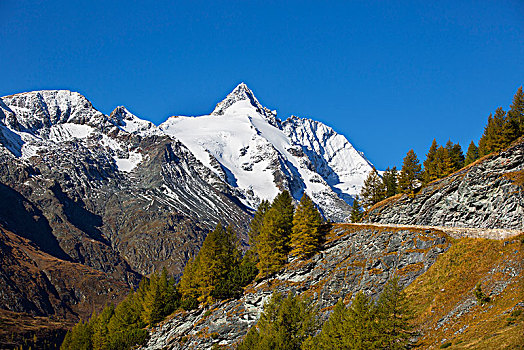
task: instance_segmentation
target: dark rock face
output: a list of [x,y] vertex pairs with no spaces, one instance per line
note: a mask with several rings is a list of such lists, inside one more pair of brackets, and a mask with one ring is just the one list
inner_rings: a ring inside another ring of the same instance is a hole
[[248,328],[257,322],[264,304],[274,292],[288,293],[292,292],[308,295],[321,311],[321,317],[326,320],[330,310],[341,297],[347,303],[356,292],[361,291],[374,298],[378,297],[388,279],[398,275],[401,284],[406,286],[427,270],[435,261],[438,255],[449,248],[448,236],[438,231],[431,232],[401,229],[354,226],[347,224],[334,226],[328,236],[322,251],[307,261],[291,261],[286,268],[271,278],[247,287],[245,293],[239,300],[227,301],[213,305],[209,308],[180,313],[151,332],[151,339],[143,349],[209,349],[213,344],[232,345],[247,333]]
[[[195,253],[205,237],[206,232],[221,221],[233,224],[242,235],[245,231],[245,223],[249,221],[249,213],[225,193],[219,191],[199,176],[190,162],[196,162],[182,145],[165,138],[152,137],[137,141],[137,147],[142,151],[143,163],[132,173],[119,172],[112,160],[98,145],[90,148],[78,143],[63,144],[59,153],[52,150],[41,151],[31,159],[31,165],[26,165],[18,159],[3,155],[0,190],[11,197],[0,206],[0,218],[16,232],[27,231],[26,237],[40,243],[43,249],[64,258],[79,262],[106,272],[119,269],[123,279],[134,285],[136,279],[126,275],[133,271],[143,274],[148,274],[165,265],[172,273],[179,274],[189,256]],[[39,220],[32,226],[25,229],[28,224],[23,215],[32,216],[34,211],[39,213]],[[20,208],[31,207],[31,213],[12,207],[16,202]],[[53,248],[45,246],[54,243]]]
[[446,178],[432,183],[425,187],[412,198],[405,195],[388,201],[372,210],[367,218],[368,222],[392,224],[404,224],[488,228],[521,229],[523,225],[524,211],[524,196],[523,189],[516,185],[511,177],[524,171],[524,141],[521,142],[498,154],[489,156],[482,160]]
[[[109,117],[99,112],[80,94],[67,91],[44,91],[14,95],[0,99],[0,225],[11,232],[16,237],[30,240],[38,254],[46,254],[57,259],[56,264],[78,263],[101,273],[115,283],[122,283],[129,287],[137,285],[141,277],[165,267],[171,274],[180,275],[187,260],[198,251],[208,231],[219,222],[233,225],[244,243],[250,212],[236,199],[234,191],[220,180],[215,174],[198,162],[188,149],[177,140],[159,132],[152,123],[140,120],[120,106]],[[43,296],[48,293],[50,299],[56,292],[46,287],[49,283],[31,275],[37,286],[42,286],[36,294],[45,298],[26,296],[23,302],[14,298],[18,290],[23,296],[27,280],[15,279],[0,285],[0,295],[7,295],[0,302],[0,308],[43,316],[60,315],[70,319],[81,315],[74,308],[64,313]],[[67,310],[78,301],[57,297]],[[15,259],[24,259],[20,254],[9,257],[12,266],[21,266]],[[103,306],[109,299],[100,298],[95,308]],[[74,284],[71,293],[79,293]]]

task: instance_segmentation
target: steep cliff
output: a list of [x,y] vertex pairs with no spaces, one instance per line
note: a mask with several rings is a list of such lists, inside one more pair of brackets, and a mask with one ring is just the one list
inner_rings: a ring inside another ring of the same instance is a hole
[[461,170],[443,179],[435,181],[424,187],[412,197],[405,195],[399,195],[379,203],[370,210],[366,219],[368,222],[392,224],[403,224],[489,228],[522,229],[524,222],[524,188],[515,180],[522,178],[524,170],[524,139],[520,139],[509,148],[497,154],[489,155]]

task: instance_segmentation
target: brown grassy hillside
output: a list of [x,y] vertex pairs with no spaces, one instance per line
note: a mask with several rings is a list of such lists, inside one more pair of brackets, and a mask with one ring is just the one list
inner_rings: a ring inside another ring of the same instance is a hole
[[[524,349],[524,234],[512,239],[504,241],[464,238],[453,242],[449,250],[440,256],[430,269],[407,287],[406,291],[415,310],[415,322],[422,333],[417,345],[424,349],[444,348],[455,349]],[[482,292],[491,300],[481,305],[475,295],[476,284],[480,284]]]

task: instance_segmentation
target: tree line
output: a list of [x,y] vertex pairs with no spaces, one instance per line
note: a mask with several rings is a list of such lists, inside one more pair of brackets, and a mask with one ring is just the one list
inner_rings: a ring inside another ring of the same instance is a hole
[[422,166],[413,149],[409,150],[403,160],[403,164],[400,173],[395,167],[389,168],[380,176],[375,168],[370,172],[364,183],[359,197],[354,201],[350,218],[352,222],[359,222],[363,216],[362,209],[369,210],[372,206],[385,199],[400,193],[414,195],[416,189],[429,183],[447,176],[474,162],[478,159],[493,152],[497,152],[507,147],[513,142],[524,135],[524,95],[521,85],[514,96],[508,112],[503,111],[502,107],[497,108],[494,115],[490,114],[482,136],[478,142],[478,147],[472,140],[465,156],[460,145],[449,140],[444,146],[438,144],[434,138]]
[[288,191],[283,191],[275,197],[272,203],[264,200],[259,206],[251,222],[248,234],[250,247],[246,253],[242,256],[236,236],[230,227],[225,229],[219,224],[216,229],[207,236],[200,251],[195,258],[190,260],[186,266],[179,287],[183,300],[194,300],[200,303],[210,303],[216,300],[239,297],[242,293],[244,287],[256,278],[263,278],[281,269],[290,255],[300,258],[307,258],[317,251],[321,242],[321,232],[322,216],[310,198],[305,193],[295,211],[292,198]]
[[128,349],[144,344],[148,338],[146,327],[155,325],[177,310],[182,309],[188,310],[220,300],[241,297],[244,288],[256,278],[263,278],[280,270],[291,255],[303,260],[314,254],[319,248],[322,240],[320,228],[323,222],[322,216],[310,198],[305,193],[295,210],[292,198],[288,191],[282,191],[271,203],[263,200],[250,223],[249,235],[250,247],[246,253],[242,254],[237,236],[231,226],[225,227],[220,223],[206,237],[198,254],[187,262],[179,283],[164,270],[160,273],[155,273],[149,278],[143,278],[137,290],[130,293],[118,306],[108,305],[99,313],[93,313],[89,321],[81,321],[68,332],[61,347],[62,350],[85,349],[85,350]]
[[268,350],[272,349],[287,350],[299,350],[378,349],[409,349],[410,339],[413,335],[413,330],[410,324],[413,313],[410,308],[396,277],[387,282],[378,300],[374,301],[361,292],[357,293],[348,307],[341,300],[336,304],[327,321],[321,326],[319,322],[318,311],[307,298],[289,294],[285,297],[279,293],[274,293],[268,303],[264,306],[264,310],[257,324],[250,329],[245,337],[237,346],[237,350]]

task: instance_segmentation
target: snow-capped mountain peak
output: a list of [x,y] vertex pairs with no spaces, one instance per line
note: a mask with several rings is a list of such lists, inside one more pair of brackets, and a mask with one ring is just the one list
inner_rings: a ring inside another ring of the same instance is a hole
[[241,104],[243,108],[253,107],[259,113],[263,114],[264,108],[259,102],[252,92],[247,86],[246,84],[242,82],[230,93],[226,97],[225,99],[217,104],[214,110],[211,114],[214,115],[222,115],[226,114],[228,110],[234,105],[238,108],[238,104]]
[[242,82],[230,93],[226,97],[226,98],[217,104],[211,115],[217,116],[226,115],[237,115],[239,114],[244,115],[248,114],[251,115],[259,115],[263,117],[272,125],[279,128],[281,122],[277,117],[277,112],[262,106],[252,91],[248,88],[246,84]]
[[353,197],[359,192],[363,182],[372,167],[343,135],[338,134],[331,128],[319,122],[295,117],[283,122],[276,118],[276,113],[262,106],[248,87],[242,82],[223,101],[219,103],[211,115],[195,117],[183,117],[171,118],[158,127],[163,132],[178,139],[195,155],[197,159],[230,186],[236,190],[240,201],[254,209],[262,199],[272,199],[280,190],[287,189],[297,201],[305,191],[319,206],[325,216],[337,221],[345,220],[349,214]]
[[[3,102],[0,106],[0,120],[9,127],[15,130],[24,131],[32,133],[38,133],[43,129],[45,130],[50,128],[54,125],[67,123],[82,124],[87,124],[93,126],[98,125],[105,120],[103,114],[95,109],[89,100],[79,93],[66,90],[44,90],[17,94],[8,96],[2,98]],[[10,106],[5,109],[4,106]]]

